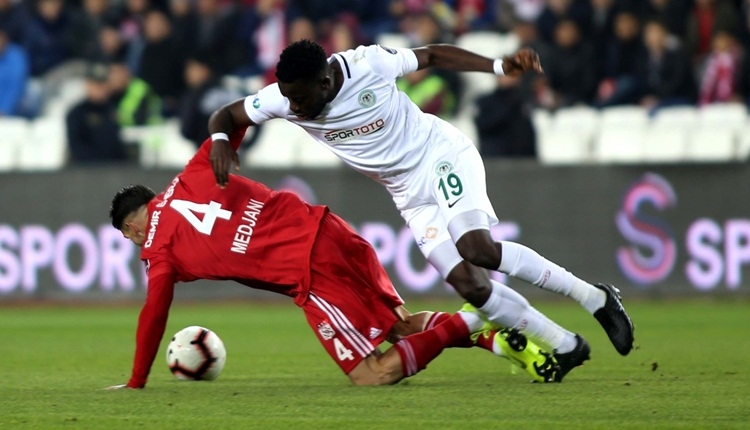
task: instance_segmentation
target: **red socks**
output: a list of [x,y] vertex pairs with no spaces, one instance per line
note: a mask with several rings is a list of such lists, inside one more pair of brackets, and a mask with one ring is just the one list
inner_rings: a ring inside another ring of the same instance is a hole
[[[464,348],[468,348],[476,346],[493,352],[494,336],[497,333],[494,330],[486,333],[479,334],[475,340],[471,340],[470,335],[466,337],[464,342],[457,341],[452,347]],[[434,312],[432,316],[428,320],[425,326],[425,331],[429,330],[442,323],[448,320],[451,316],[450,314],[443,312]]]
[[428,320],[425,331],[406,337],[394,345],[401,358],[403,377],[411,376],[423,369],[446,348],[455,347],[461,347],[465,345],[470,333],[466,324],[458,314],[452,316],[442,313],[437,313]]

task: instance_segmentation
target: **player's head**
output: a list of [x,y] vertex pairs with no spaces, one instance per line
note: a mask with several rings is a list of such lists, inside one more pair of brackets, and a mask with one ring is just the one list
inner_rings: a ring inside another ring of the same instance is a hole
[[145,239],[147,219],[147,213],[146,206],[150,200],[154,198],[155,194],[153,190],[143,185],[129,185],[117,192],[113,198],[110,209],[110,218],[114,227],[122,232],[124,236],[134,242],[136,245],[141,246]]
[[334,85],[332,70],[329,65],[325,51],[319,44],[306,39],[292,43],[283,50],[277,64],[276,75],[282,95],[290,101],[290,108],[295,115],[302,119],[314,119],[322,112],[332,93]]

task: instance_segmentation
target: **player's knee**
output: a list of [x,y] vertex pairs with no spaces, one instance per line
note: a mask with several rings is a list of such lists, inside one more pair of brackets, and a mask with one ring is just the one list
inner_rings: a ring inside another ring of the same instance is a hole
[[482,232],[470,232],[461,237],[455,244],[462,258],[467,261],[476,266],[491,270],[496,270],[500,265],[501,258],[499,249],[489,235]]
[[473,305],[480,306],[485,303],[491,292],[491,287],[488,276],[484,270],[465,261],[453,269],[447,278],[447,282],[456,290],[459,295]]

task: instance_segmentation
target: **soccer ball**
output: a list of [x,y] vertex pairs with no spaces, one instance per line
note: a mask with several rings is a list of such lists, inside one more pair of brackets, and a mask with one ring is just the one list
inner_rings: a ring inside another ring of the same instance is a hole
[[183,380],[213,380],[217,378],[223,369],[226,359],[226,350],[222,341],[212,330],[199,326],[190,326],[181,330],[174,335],[168,345],[166,359],[170,370],[176,378]]

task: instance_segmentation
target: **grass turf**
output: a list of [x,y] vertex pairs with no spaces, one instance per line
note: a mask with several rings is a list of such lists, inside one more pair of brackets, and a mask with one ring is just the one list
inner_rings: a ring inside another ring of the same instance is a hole
[[[529,384],[523,374],[511,375],[509,363],[481,350],[447,350],[422,373],[391,387],[353,387],[319,345],[299,310],[290,304],[173,304],[167,336],[188,325],[199,324],[215,330],[225,342],[229,354],[223,374],[214,382],[179,382],[166,369],[163,341],[147,389],[140,391],[99,391],[104,386],[127,382],[131,364],[138,307],[0,307],[0,324],[4,333],[0,358],[0,428],[52,428],[161,429],[167,428],[352,429],[584,428],[589,429],[634,428],[747,428],[750,412],[750,374],[745,358],[750,355],[750,344],[747,340],[748,301],[685,300],[625,303],[636,324],[637,349],[625,358],[618,356],[593,318],[571,301],[541,302],[538,308],[567,327],[584,335],[592,346],[592,360],[570,374],[562,384]],[[459,300],[411,303],[410,310],[431,309],[452,310]]]

